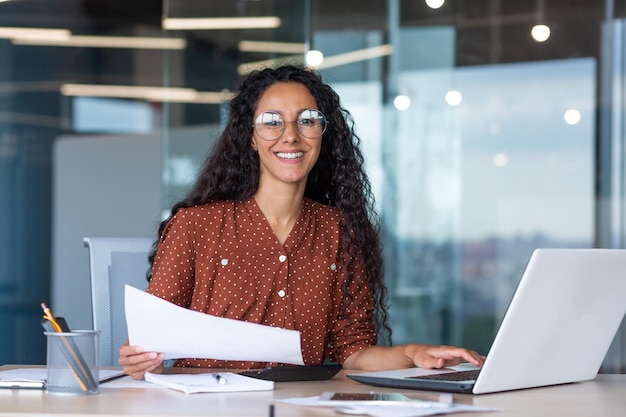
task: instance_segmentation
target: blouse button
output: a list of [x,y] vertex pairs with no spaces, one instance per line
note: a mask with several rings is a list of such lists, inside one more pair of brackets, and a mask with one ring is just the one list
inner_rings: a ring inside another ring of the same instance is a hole
[[337,264],[333,263],[330,265],[330,269],[333,271],[337,270],[336,269],[336,265]]
[[280,255],[279,258],[279,260],[282,264],[282,262],[286,262],[284,261],[288,258],[284,255]]
[[280,296],[282,299],[285,295],[285,291],[283,290],[282,290],[278,291],[279,298]]
[[228,263],[228,259],[225,258],[221,260],[221,264],[224,266],[226,266]]

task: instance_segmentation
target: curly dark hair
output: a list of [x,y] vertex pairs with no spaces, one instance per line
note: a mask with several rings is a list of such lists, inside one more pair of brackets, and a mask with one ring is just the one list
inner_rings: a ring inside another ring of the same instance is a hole
[[[222,200],[244,200],[252,197],[258,188],[260,172],[259,154],[250,146],[253,133],[253,117],[260,97],[272,85],[278,83],[299,83],[305,86],[314,98],[319,110],[328,118],[328,126],[323,136],[319,158],[307,178],[305,196],[317,202],[337,208],[341,214],[341,228],[342,232],[341,255],[347,266],[359,256],[364,260],[368,282],[375,305],[374,326],[387,343],[391,344],[391,331],[388,321],[387,290],[383,280],[383,268],[382,247],[379,235],[379,219],[374,209],[374,201],[369,180],[363,168],[364,159],[360,149],[360,140],[354,130],[354,122],[350,113],[341,107],[339,96],[329,85],[325,84],[317,72],[301,66],[287,65],[275,69],[269,68],[252,72],[242,82],[237,93],[230,102],[228,121],[216,144],[208,156],[195,183],[186,196],[171,208],[170,219],[179,209]],[[360,277],[350,276],[344,289],[346,303],[350,303],[351,295],[347,290],[347,283]],[[152,264],[156,255],[158,239],[152,249],[149,259]],[[160,223],[159,230],[160,237],[169,219]]]

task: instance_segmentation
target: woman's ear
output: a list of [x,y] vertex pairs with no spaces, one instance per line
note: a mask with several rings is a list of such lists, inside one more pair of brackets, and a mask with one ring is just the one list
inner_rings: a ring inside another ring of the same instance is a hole
[[258,152],[258,149],[256,141],[253,135],[251,142],[251,146],[254,150]]

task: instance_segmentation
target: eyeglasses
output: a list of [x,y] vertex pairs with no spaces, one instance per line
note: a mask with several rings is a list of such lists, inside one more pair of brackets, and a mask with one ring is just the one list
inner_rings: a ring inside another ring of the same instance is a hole
[[324,115],[319,110],[312,109],[303,110],[295,121],[284,121],[280,113],[272,111],[262,113],[255,119],[254,128],[257,133],[262,139],[270,141],[280,138],[284,132],[287,123],[295,123],[299,133],[306,138],[313,139],[321,137],[326,129],[328,123]]

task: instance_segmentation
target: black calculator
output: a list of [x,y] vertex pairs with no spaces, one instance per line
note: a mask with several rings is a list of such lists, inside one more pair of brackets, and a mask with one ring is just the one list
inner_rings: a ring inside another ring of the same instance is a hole
[[300,366],[296,365],[280,366],[273,366],[258,370],[248,370],[239,372],[240,375],[277,382],[309,381],[322,380],[326,380],[330,379],[338,373],[343,367],[338,364],[325,364],[323,365],[310,365]]

